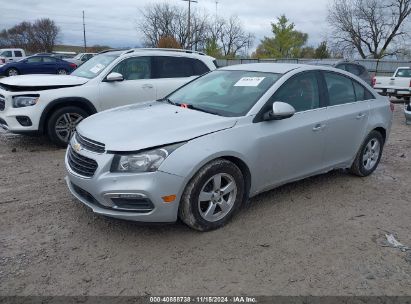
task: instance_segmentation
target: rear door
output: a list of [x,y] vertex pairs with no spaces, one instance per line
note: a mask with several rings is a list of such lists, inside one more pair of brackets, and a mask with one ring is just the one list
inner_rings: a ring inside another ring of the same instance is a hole
[[328,105],[326,113],[327,117],[326,144],[324,155],[324,162],[327,167],[333,167],[341,164],[350,163],[355,156],[363,140],[369,115],[369,104],[367,100],[374,98],[370,93],[366,94],[366,90],[360,83],[345,75],[333,72],[323,72],[323,80],[327,90],[328,96]]
[[42,73],[45,74],[56,74],[58,67],[58,59],[51,57],[43,57],[43,66]]
[[152,59],[148,56],[143,56],[139,57],[133,57],[125,59],[117,64],[111,71],[122,74],[124,78],[124,81],[108,82],[104,80],[100,83],[99,96],[100,105],[102,110],[129,104],[140,102],[155,100],[156,98],[156,90],[152,78]]
[[183,85],[201,75],[209,71],[209,69],[204,63],[197,59],[184,57],[162,56],[153,57],[153,82],[156,87],[156,98],[159,99],[164,97]]

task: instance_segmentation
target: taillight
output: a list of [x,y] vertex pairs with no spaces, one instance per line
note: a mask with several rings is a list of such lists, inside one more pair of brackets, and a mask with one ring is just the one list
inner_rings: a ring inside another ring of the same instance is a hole
[[394,111],[395,107],[393,103],[391,101],[390,104],[390,108],[393,113]]
[[73,63],[70,63],[69,66],[74,69],[78,68],[77,67],[77,65]]
[[375,87],[376,83],[376,77],[373,77],[371,83],[372,87]]

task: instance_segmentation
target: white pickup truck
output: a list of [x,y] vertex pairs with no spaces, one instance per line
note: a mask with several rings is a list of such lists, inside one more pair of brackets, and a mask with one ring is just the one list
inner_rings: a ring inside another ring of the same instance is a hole
[[411,67],[399,67],[395,72],[392,77],[374,77],[373,82],[373,87],[380,95],[397,97],[398,98],[403,98],[408,101],[410,100],[411,92]]

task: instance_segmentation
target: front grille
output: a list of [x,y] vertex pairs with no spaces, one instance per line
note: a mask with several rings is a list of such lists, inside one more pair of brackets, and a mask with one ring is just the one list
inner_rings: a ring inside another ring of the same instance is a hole
[[72,171],[82,176],[87,177],[92,177],[94,174],[98,166],[97,162],[94,160],[81,155],[77,153],[70,147],[69,146],[68,157],[68,163]]
[[104,153],[105,151],[105,144],[92,140],[82,136],[78,133],[76,133],[76,140],[83,148],[92,152],[100,153]]
[[5,107],[5,97],[2,95],[0,95],[0,111],[4,111]]

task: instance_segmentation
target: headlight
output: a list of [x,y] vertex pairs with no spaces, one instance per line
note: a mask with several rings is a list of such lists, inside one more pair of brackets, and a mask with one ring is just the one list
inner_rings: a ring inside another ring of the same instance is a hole
[[111,172],[139,173],[146,172],[152,172],[156,171],[167,157],[174,151],[178,148],[185,144],[186,143],[180,143],[166,146],[159,148],[151,150],[143,151],[137,154],[117,155],[114,157],[113,162],[111,168]]
[[22,107],[32,106],[36,104],[38,102],[39,96],[40,95],[25,95],[23,96],[14,96],[13,99],[13,107],[17,108]]

